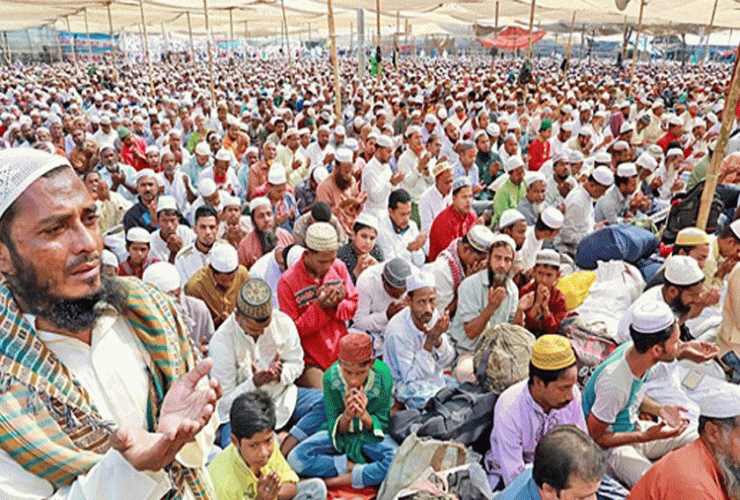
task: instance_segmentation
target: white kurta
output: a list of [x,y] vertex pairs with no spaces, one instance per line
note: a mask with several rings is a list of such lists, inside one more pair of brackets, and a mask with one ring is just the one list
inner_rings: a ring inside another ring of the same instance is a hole
[[404,232],[400,233],[396,232],[388,214],[379,219],[379,229],[377,243],[383,252],[383,256],[386,261],[398,257],[402,258],[418,267],[424,264],[425,258],[425,254],[421,248],[411,253],[407,247],[419,234],[419,231],[414,220],[409,220],[409,226]]
[[283,274],[276,259],[274,251],[271,251],[259,258],[252,266],[249,270],[250,278],[259,278],[263,280],[270,286],[272,293],[272,301],[274,309],[279,310],[279,304],[277,290],[278,281]]
[[[408,192],[413,200],[418,200],[422,194],[433,182],[431,175],[425,175],[418,170],[419,158],[411,149],[408,149],[398,158],[397,171],[406,174],[399,186]],[[430,170],[434,164],[431,162],[427,166]]]
[[[158,229],[152,233],[150,239],[150,255],[160,261],[169,262],[170,251],[166,243],[160,236],[160,229]],[[177,225],[176,233],[182,240],[182,248],[184,248],[195,242],[195,234],[191,229],[184,225]]]
[[388,322],[386,311],[388,307],[394,300],[384,289],[382,279],[382,274],[385,264],[379,263],[369,267],[362,272],[356,283],[356,287],[359,297],[357,310],[354,319],[354,327],[369,333],[382,334]]
[[381,164],[377,158],[373,157],[367,164],[362,172],[362,190],[367,193],[367,198],[364,205],[364,210],[379,218],[386,213],[388,209],[388,199],[391,192],[394,188],[390,181],[392,173],[389,163]]
[[196,248],[195,242],[181,249],[176,256],[174,264],[180,276],[182,286],[184,286],[190,278],[200,269],[210,264],[210,253],[202,253]]

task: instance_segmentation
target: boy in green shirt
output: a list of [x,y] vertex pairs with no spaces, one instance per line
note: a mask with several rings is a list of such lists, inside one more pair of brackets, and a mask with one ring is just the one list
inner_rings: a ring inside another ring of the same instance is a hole
[[325,373],[323,378],[324,402],[327,420],[324,429],[303,441],[288,454],[288,462],[297,473],[304,476],[324,477],[328,486],[351,485],[355,488],[378,485],[382,483],[398,447],[395,441],[386,433],[392,401],[393,380],[387,365],[373,357],[372,339],[365,333],[351,333],[340,339],[338,359]]
[[259,390],[239,395],[230,408],[231,444],[218,455],[207,468],[218,500],[326,500],[327,493],[326,486],[320,479],[309,479],[301,482],[282,455],[274,431],[276,420],[274,404],[270,396],[263,391]]

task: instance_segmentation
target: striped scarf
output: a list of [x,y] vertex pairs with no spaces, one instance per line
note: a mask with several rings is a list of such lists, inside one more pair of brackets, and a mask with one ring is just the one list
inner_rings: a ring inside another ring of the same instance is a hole
[[457,238],[452,241],[448,247],[440,252],[438,255],[447,260],[453,280],[453,287],[455,294],[462,280],[465,276],[465,273],[457,251],[458,244],[462,238]]
[[[78,476],[86,474],[110,447],[110,437],[114,423],[103,420],[87,392],[55,355],[39,338],[35,329],[24,317],[5,282],[0,280],[0,448],[30,473],[48,481],[56,488],[71,484]],[[150,382],[147,410],[148,431],[154,431],[162,401],[170,386],[194,365],[193,352],[188,340],[188,331],[177,312],[174,303],[169,297],[133,278],[120,278],[117,282],[122,288],[124,299],[121,311],[142,347]],[[174,486],[164,499],[180,499],[187,485],[198,500],[215,498],[209,481],[203,469],[188,469],[175,462],[168,470]]]

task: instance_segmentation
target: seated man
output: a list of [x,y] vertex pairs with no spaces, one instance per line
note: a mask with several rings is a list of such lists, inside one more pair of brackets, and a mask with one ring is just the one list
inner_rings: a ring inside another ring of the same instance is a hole
[[127,231],[126,236],[126,249],[128,253],[128,257],[119,265],[118,276],[135,276],[141,279],[143,273],[146,268],[157,260],[150,255],[150,247],[149,243],[151,235],[146,229],[136,226],[134,226]]
[[534,226],[539,215],[545,207],[545,194],[547,186],[547,182],[544,173],[539,172],[530,172],[525,175],[526,194],[520,201],[516,208],[524,217],[528,226]]
[[246,498],[258,500],[314,500],[326,498],[327,492],[325,483],[317,478],[300,481],[298,477],[288,464],[279,449],[275,434],[276,418],[275,406],[269,395],[262,391],[254,391],[241,394],[234,400],[229,412],[230,420],[234,423],[229,437],[231,444],[212,461],[208,469],[216,494],[215,500],[242,500]]
[[180,223],[180,213],[177,207],[177,203],[173,197],[163,195],[158,198],[156,212],[158,229],[154,231],[151,235],[150,243],[152,256],[161,261],[173,263],[179,251],[183,248],[193,243],[195,239],[195,233],[188,227]]
[[174,263],[180,275],[182,283],[186,283],[194,274],[205,266],[210,262],[212,248],[216,240],[217,229],[218,225],[216,211],[210,207],[199,207],[195,213],[195,219],[194,232],[196,237],[194,241],[189,245],[184,246],[177,254]]
[[355,314],[353,328],[367,332],[373,338],[374,352],[375,356],[382,356],[383,350],[384,332],[389,321],[400,311],[406,307],[406,302],[402,298],[406,291],[406,280],[412,272],[411,266],[403,259],[397,257],[387,262],[371,266],[362,273],[357,281],[356,289],[359,297],[357,310]]
[[480,224],[473,226],[468,233],[456,239],[445,249],[440,252],[437,259],[431,265],[431,270],[435,278],[437,293],[437,306],[440,313],[448,312],[452,319],[455,315],[458,299],[457,294],[458,288],[463,279],[479,271],[487,266],[488,254],[494,235],[488,227]]
[[277,289],[279,281],[283,273],[299,259],[305,249],[297,245],[290,245],[285,247],[281,246],[277,246],[274,250],[258,259],[255,263],[249,270],[251,278],[259,278],[266,282],[271,288],[273,297],[273,307],[279,310],[279,301],[277,293]]
[[560,277],[560,255],[554,250],[546,249],[537,253],[532,273],[533,281],[522,287],[519,292],[520,298],[534,291],[534,301],[532,306],[524,312],[524,327],[537,337],[547,334],[557,334],[561,323],[568,313],[564,294],[554,286]]
[[563,219],[563,214],[556,207],[548,207],[540,213],[534,226],[528,227],[525,233],[525,238],[521,249],[517,253],[517,259],[524,275],[528,275],[534,264],[537,253],[542,249],[546,241],[550,242],[557,236],[562,225]]
[[365,333],[355,332],[346,335],[339,341],[338,360],[324,374],[324,400],[327,420],[323,429],[298,445],[288,456],[289,465],[300,475],[324,477],[327,486],[350,485],[355,488],[378,485],[383,482],[398,447],[393,439],[387,432],[390,416],[393,382],[389,369],[383,362],[373,357],[371,337]]
[[518,290],[511,278],[511,273],[516,243],[507,235],[498,234],[494,236],[487,267],[463,280],[458,290],[458,308],[451,330],[458,358],[455,376],[461,381],[474,381],[472,358],[480,336],[489,325],[493,326],[502,323],[512,323],[523,326],[525,310],[530,308],[533,303],[533,294],[525,296],[519,300]]
[[326,222],[332,225],[337,232],[339,245],[342,246],[348,242],[348,237],[336,216],[332,213],[330,205],[325,202],[317,201],[313,206],[310,211],[300,216],[296,221],[293,228],[293,237],[296,244],[305,247],[305,239],[307,230],[310,225],[316,222]]
[[294,242],[291,233],[280,227],[276,227],[275,218],[270,200],[264,196],[253,199],[250,203],[250,215],[254,229],[242,239],[238,246],[238,255],[240,264],[247,268],[251,267],[260,257],[270,252],[277,246],[288,246]]
[[573,499],[594,499],[606,469],[603,453],[590,437],[581,430],[572,426],[561,426],[553,429],[544,436],[536,447],[534,454],[533,467],[525,469],[502,493],[498,500],[550,500]]
[[450,323],[448,313],[439,314],[436,304],[436,291],[434,277],[430,272],[419,271],[407,278],[408,307],[393,317],[386,327],[385,334],[384,359],[390,368],[395,383],[394,392],[396,399],[411,408],[423,408],[428,399],[432,398],[439,390],[455,382],[443,373],[454,361],[454,350],[447,333]]
[[654,465],[637,483],[628,496],[628,500],[663,500],[686,499],[709,500],[730,500],[738,497],[740,486],[737,477],[737,472],[740,468],[740,458],[735,444],[740,437],[740,392],[733,386],[732,390],[719,390],[706,396],[701,404],[698,429],[699,437],[691,444],[668,454]]
[[213,318],[214,325],[217,329],[234,310],[239,290],[250,277],[248,271],[239,264],[235,249],[227,243],[219,243],[214,245],[210,253],[210,264],[195,273],[183,287],[186,294],[204,300]]
[[209,352],[214,360],[213,376],[220,382],[223,389],[223,396],[217,407],[222,426],[221,431],[221,446],[226,447],[231,432],[229,428],[236,423],[230,423],[228,411],[235,399],[244,392],[259,389],[267,393],[277,408],[276,430],[289,429],[289,434],[282,443],[281,450],[284,456],[299,442],[318,431],[325,420],[322,391],[315,389],[297,388],[294,381],[304,372],[303,351],[295,325],[289,316],[279,311],[273,311],[270,287],[261,279],[249,279],[241,289],[237,298],[235,310],[217,330],[209,343]]
[[478,218],[472,210],[473,190],[469,178],[464,176],[454,180],[452,187],[452,204],[447,207],[436,216],[431,226],[429,234],[430,239],[429,252],[429,259],[432,263],[441,251],[448,247],[451,241],[467,233]]
[[493,200],[493,209],[494,211],[492,223],[494,227],[497,224],[504,211],[508,209],[516,209],[519,203],[526,193],[526,186],[524,182],[525,166],[521,157],[517,156],[513,156],[504,162],[504,168],[507,175],[506,181],[501,184],[496,190]]
[[[630,489],[652,465],[651,461],[660,458],[668,452],[690,443],[697,437],[696,430],[688,427],[688,420],[681,416],[682,407],[671,405],[661,405],[647,396],[642,397],[640,389],[649,376],[650,369],[659,362],[688,358],[699,362],[717,354],[715,349],[707,348],[703,350],[694,344],[680,342],[678,323],[670,307],[663,301],[641,301],[632,312],[630,327],[631,342],[624,343],[613,352],[593,373],[586,384],[583,397],[583,407],[589,433],[600,446],[606,450],[606,459],[614,476]],[[638,414],[647,414],[661,419],[660,423],[638,419]]]
[[389,260],[395,257],[400,257],[417,266],[423,265],[425,261],[425,255],[422,248],[427,238],[426,233],[420,233],[415,221],[410,220],[412,204],[412,200],[408,192],[402,189],[396,189],[389,194],[388,209],[388,214],[379,219],[379,232],[377,242],[382,251],[384,259]]

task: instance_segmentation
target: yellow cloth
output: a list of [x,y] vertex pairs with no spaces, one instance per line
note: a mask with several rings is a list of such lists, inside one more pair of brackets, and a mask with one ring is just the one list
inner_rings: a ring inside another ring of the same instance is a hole
[[705,277],[705,285],[708,287],[717,286],[721,289],[723,285],[723,280],[715,276],[721,259],[717,242],[717,237],[714,235],[709,235],[709,242],[710,250],[709,255],[705,262],[703,270]]
[[720,358],[731,350],[740,356],[740,266],[736,266],[727,277],[727,290],[724,303],[722,321],[716,342],[720,350]]
[[[234,445],[230,444],[227,448],[216,457],[207,468],[216,492],[216,500],[234,500],[255,499],[257,495],[257,489],[258,479],[247,465]],[[295,472],[290,467],[280,451],[277,440],[275,440],[272,454],[268,462],[260,471],[260,476],[272,471],[278,472],[281,483],[297,483],[299,479]]]
[[210,266],[205,266],[197,271],[184,286],[184,290],[185,294],[198,298],[204,301],[210,312],[216,328],[234,311],[238,294],[244,284],[251,277],[244,266],[239,265],[235,276],[229,288],[225,291],[217,286],[213,273]]
[[558,281],[555,287],[564,294],[566,299],[566,306],[568,311],[572,311],[577,307],[588,297],[589,293],[590,287],[594,282],[596,278],[596,273],[592,271],[581,271],[564,277]]

